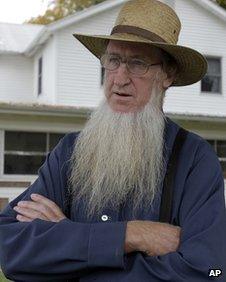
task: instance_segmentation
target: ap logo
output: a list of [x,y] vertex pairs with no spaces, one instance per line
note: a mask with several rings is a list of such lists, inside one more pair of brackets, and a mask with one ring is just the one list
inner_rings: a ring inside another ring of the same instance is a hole
[[219,269],[210,269],[209,272],[209,277],[219,277],[222,273],[223,272]]

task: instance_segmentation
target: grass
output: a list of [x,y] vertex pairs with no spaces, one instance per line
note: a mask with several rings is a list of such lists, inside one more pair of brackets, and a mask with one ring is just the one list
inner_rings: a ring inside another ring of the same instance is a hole
[[0,282],[6,282],[11,280],[7,280],[3,274],[3,273],[0,272]]

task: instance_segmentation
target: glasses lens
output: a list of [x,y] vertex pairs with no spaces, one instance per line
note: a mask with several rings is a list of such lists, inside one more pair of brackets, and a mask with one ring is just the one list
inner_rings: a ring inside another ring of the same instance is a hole
[[148,69],[148,64],[142,60],[133,58],[129,60],[128,61],[128,67],[130,72],[136,75],[142,75],[146,73]]
[[120,63],[120,58],[114,55],[113,55],[106,54],[101,57],[101,63],[104,68],[108,70],[112,70],[111,71],[115,70],[119,67]]

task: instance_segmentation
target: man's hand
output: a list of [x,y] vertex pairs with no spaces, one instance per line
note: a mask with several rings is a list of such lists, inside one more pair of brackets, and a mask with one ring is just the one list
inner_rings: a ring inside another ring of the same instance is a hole
[[139,251],[143,252],[148,255],[151,256],[163,255],[171,252],[175,252],[179,247],[180,239],[181,228],[179,227],[164,223],[148,221],[128,221],[127,226],[125,244],[125,253],[129,253],[135,251]]
[[22,201],[18,202],[17,206],[14,207],[14,210],[19,213],[16,217],[18,221],[23,222],[30,222],[37,218],[48,221],[57,222],[67,217],[62,213],[61,209],[54,203],[54,202],[43,196],[38,194],[32,194],[31,197],[32,201]]

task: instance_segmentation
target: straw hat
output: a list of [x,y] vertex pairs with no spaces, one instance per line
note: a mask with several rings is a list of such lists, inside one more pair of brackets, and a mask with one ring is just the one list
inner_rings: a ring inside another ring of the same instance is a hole
[[131,0],[124,5],[120,11],[115,24],[110,35],[95,35],[73,34],[78,40],[98,58],[104,53],[109,40],[113,40],[131,42],[137,42],[146,43],[160,48],[172,56],[176,61],[179,68],[179,73],[172,85],[175,86],[182,86],[192,84],[202,79],[206,72],[207,68],[207,63],[204,57],[199,52],[187,47],[177,45],[178,37],[180,32],[181,26],[180,20],[172,8],[162,2],[155,0]]

